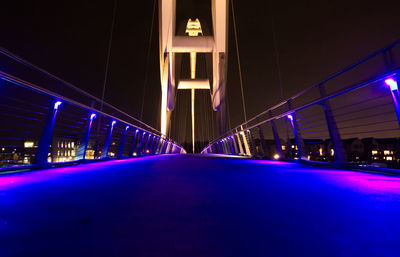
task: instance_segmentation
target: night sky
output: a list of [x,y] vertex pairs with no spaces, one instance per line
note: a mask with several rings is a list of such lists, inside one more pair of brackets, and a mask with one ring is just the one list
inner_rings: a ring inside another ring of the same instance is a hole
[[[390,1],[263,1],[234,1],[235,6],[239,45],[243,76],[244,90],[248,118],[277,103],[281,100],[273,38],[272,25],[274,21],[281,68],[284,96],[288,97],[315,83],[349,64],[358,60],[400,38],[400,2]],[[101,96],[114,1],[7,1],[2,1],[0,20],[1,30],[0,45],[52,73],[97,96]],[[158,21],[156,19],[151,46],[149,40],[153,7],[153,1],[136,1],[118,0],[108,80],[105,100],[136,117],[140,117],[147,58],[147,52],[150,46],[150,55],[148,66],[148,78],[146,86],[143,121],[158,128],[159,124],[160,85],[159,78]],[[232,20],[230,20],[228,80],[227,84],[229,119],[232,127],[244,121],[243,116]],[[191,0],[185,2],[203,2]]]

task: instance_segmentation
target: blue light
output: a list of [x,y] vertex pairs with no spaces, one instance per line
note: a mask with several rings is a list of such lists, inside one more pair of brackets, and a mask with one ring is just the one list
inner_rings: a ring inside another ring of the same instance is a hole
[[93,120],[96,116],[95,112],[94,114],[93,112],[90,117],[90,120]]
[[287,114],[287,118],[292,121],[293,121],[293,117],[290,113],[288,116]]
[[397,90],[398,88],[397,81],[392,78],[387,79],[385,80],[385,84],[389,86],[392,91]]
[[55,102],[54,106],[54,110],[58,110],[58,107],[63,103],[60,101],[56,101],[58,102]]
[[116,121],[114,119],[111,124],[112,128],[116,123]]
[[125,130],[128,130],[130,126],[128,124],[125,128]]

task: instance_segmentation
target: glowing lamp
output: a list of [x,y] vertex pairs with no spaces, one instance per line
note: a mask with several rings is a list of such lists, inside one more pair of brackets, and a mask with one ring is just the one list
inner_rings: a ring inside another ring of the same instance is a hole
[[111,126],[113,126],[117,123],[116,122],[114,119],[111,124]]
[[288,116],[287,114],[287,118],[292,121],[293,121],[293,117],[290,113]]
[[57,101],[56,103],[55,101],[54,108],[56,110],[58,110],[58,107],[63,103],[61,101]]
[[397,90],[398,88],[397,81],[392,78],[388,78],[390,79],[387,79],[384,81],[386,85],[388,85],[392,91]]
[[93,112],[90,117],[90,120],[93,120],[96,116],[95,112],[94,114]]
[[128,124],[125,128],[125,130],[128,130],[130,126]]
[[276,154],[272,157],[276,160],[279,159],[280,156],[277,154]]

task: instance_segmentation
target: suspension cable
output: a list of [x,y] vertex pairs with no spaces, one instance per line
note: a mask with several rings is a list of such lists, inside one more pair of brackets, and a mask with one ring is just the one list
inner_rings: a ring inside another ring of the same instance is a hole
[[144,104],[145,100],[146,86],[148,80],[148,76],[149,64],[150,54],[152,43],[153,31],[155,15],[156,5],[157,0],[154,0],[153,4],[153,8],[151,25],[149,38],[148,45],[146,61],[145,70],[145,74],[143,88],[141,108],[140,116],[140,120],[142,120],[143,116]]
[[105,71],[103,85],[101,102],[100,109],[101,112],[103,109],[104,101],[106,86],[108,77],[109,63],[111,54],[112,42],[113,34],[114,30],[115,20],[117,5],[117,0],[114,0],[114,2],[112,18],[110,33],[110,35],[108,45],[107,55]]
[[236,47],[237,60],[238,62],[239,75],[241,90],[242,103],[244,116],[245,123],[247,123],[247,114],[246,110],[244,94],[241,67],[239,51],[238,40],[237,34],[236,21],[234,9],[234,5],[233,0],[231,0],[232,19],[233,19],[234,32]]

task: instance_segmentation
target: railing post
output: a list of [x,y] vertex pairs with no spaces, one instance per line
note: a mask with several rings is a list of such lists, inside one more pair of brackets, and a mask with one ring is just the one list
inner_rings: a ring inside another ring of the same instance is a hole
[[389,78],[384,81],[386,85],[390,87],[392,98],[396,113],[399,126],[400,129],[400,99],[398,87],[398,84],[395,78],[393,77],[391,78]]
[[59,107],[62,103],[61,101],[52,101],[51,106],[50,104],[49,110],[46,121],[45,126],[40,139],[38,149],[35,158],[35,164],[42,168],[46,167],[48,163],[47,161],[48,155],[49,152],[52,139],[53,131],[58,109]]
[[101,158],[107,158],[108,156],[109,146],[110,146],[112,134],[113,128],[116,123],[116,121],[114,120],[112,120],[107,130],[107,136],[104,144],[103,149],[101,156]]
[[265,141],[265,140],[261,126],[256,127],[258,128],[259,135],[260,141],[261,146],[263,151],[263,156],[261,157],[264,157],[271,158],[271,157],[269,153],[267,145]]
[[136,147],[138,134],[139,130],[137,129],[136,128],[135,133],[133,139],[132,145],[131,145],[128,156],[131,157],[133,156],[134,151]]
[[152,146],[150,152],[153,154],[155,154],[157,149],[159,139],[158,136],[154,136],[156,137],[154,138]]
[[[307,155],[305,146],[304,141],[301,134],[300,129],[297,123],[295,112],[294,112],[290,115],[288,115],[289,120],[290,120],[295,138],[296,143],[298,150],[298,155],[300,160],[307,160]],[[288,109],[290,110],[292,109],[291,102],[290,100],[287,101],[288,107]]]
[[235,155],[239,154],[238,153],[238,148],[235,140],[235,136],[234,135],[230,136],[230,137],[232,141],[233,146]]
[[239,153],[240,155],[244,155],[244,152],[240,137],[240,133],[238,133],[234,135],[236,136],[239,147]]
[[229,135],[229,137],[227,137],[228,143],[229,141],[230,150],[230,154],[233,154],[234,156],[235,152],[233,145],[232,139]]
[[158,154],[160,149],[161,142],[161,138],[159,137],[157,137],[157,139],[156,144],[154,148],[154,152],[152,153],[157,154]]
[[90,136],[91,127],[94,119],[95,119],[96,115],[97,114],[91,113],[88,118],[85,126],[84,130],[79,146],[76,157],[76,160],[84,160],[86,155],[87,148]]
[[141,155],[142,153],[143,143],[145,139],[147,133],[145,132],[143,132],[141,138],[140,136],[140,141],[138,146],[137,155]]
[[168,141],[167,146],[165,152],[167,154],[169,154],[171,149],[171,142]]
[[161,152],[162,154],[166,154],[167,147],[168,145],[168,141],[164,139],[163,142],[163,144]]
[[226,139],[227,138],[224,138],[222,144],[223,142],[224,150],[224,154],[229,154],[230,152],[228,147],[228,143]]
[[[270,122],[273,134],[276,147],[276,152],[279,156],[279,158],[283,158],[284,156],[282,151],[282,147],[279,136],[276,126],[275,121],[273,118]],[[269,115],[271,119],[273,116],[272,111],[269,111]]]
[[161,137],[159,142],[158,145],[157,152],[158,154],[162,154],[162,152],[164,145],[164,138]]
[[251,154],[250,149],[248,143],[247,137],[246,136],[245,131],[243,131],[239,133],[239,138],[241,133],[242,139],[243,137],[243,141],[245,148],[245,155],[246,155],[250,156]]
[[118,151],[117,157],[120,158],[123,156],[124,147],[126,139],[127,131],[129,130],[129,126],[126,126],[120,141],[120,143]]
[[[149,147],[150,141],[153,142],[154,141],[154,135],[150,134],[148,135],[150,136],[148,136],[144,150],[144,154],[147,154],[147,152],[149,149]],[[151,140],[153,139],[153,141],[152,141]]]
[[249,148],[251,156],[255,156],[256,154],[255,141],[252,133],[249,129],[248,131],[247,129],[248,135],[247,137],[249,138],[248,142],[249,140]]
[[[330,137],[332,141],[334,149],[334,159],[335,163],[340,164],[346,164],[347,160],[343,145],[336,121],[333,114],[330,104],[328,100],[325,101],[320,104],[323,108],[327,125]],[[326,92],[325,88],[323,84],[319,84],[319,89],[321,97],[326,97]]]

